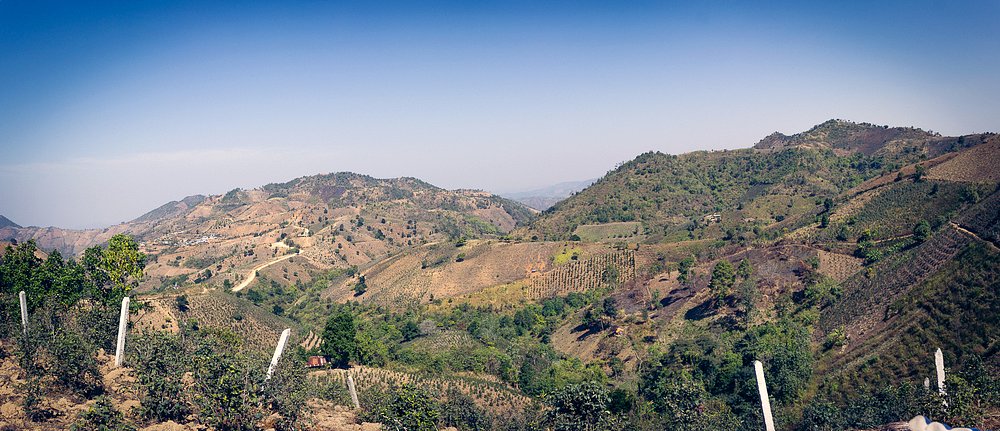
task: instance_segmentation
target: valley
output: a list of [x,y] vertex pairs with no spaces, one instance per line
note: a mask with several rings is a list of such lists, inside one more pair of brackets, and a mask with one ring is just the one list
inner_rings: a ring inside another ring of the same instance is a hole
[[[955,423],[1000,426],[1000,323],[1000,179],[996,165],[1000,136],[992,133],[947,137],[917,129],[830,120],[796,135],[768,135],[751,148],[681,154],[644,153],[543,211],[483,191],[442,189],[414,178],[378,179],[350,172],[319,175],[212,196],[194,196],[172,202],[130,222],[94,231],[0,225],[0,240],[10,245],[2,258],[5,274],[43,266],[54,255],[87,263],[88,249],[105,247],[116,234],[132,236],[146,260],[131,296],[144,306],[132,316],[130,333],[143,334],[139,354],[163,332],[183,348],[228,355],[213,342],[237,347],[249,357],[268,357],[282,329],[293,330],[284,362],[306,383],[315,415],[332,414],[332,405],[348,405],[343,389],[347,373],[360,383],[364,402],[377,404],[415,388],[441,395],[441,409],[466,408],[453,422],[458,429],[491,429],[505,420],[531,428],[551,407],[552,397],[595,384],[614,418],[632,429],[694,429],[720,423],[727,429],[758,429],[759,414],[750,368],[755,359],[765,363],[780,429],[870,429],[926,413],[938,395],[920,385],[932,370],[932,350],[941,346],[953,377],[948,410],[930,411]],[[342,355],[346,367],[303,370],[310,357]],[[23,281],[6,274],[3,298],[10,303]],[[25,402],[22,395],[6,394],[5,406]],[[16,414],[3,413],[1,422],[18,425]],[[16,351],[9,327],[5,350]],[[31,260],[27,243],[43,256]],[[133,372],[142,374],[142,366],[132,358]],[[339,325],[354,328],[345,339]],[[50,429],[69,424],[57,418]]]

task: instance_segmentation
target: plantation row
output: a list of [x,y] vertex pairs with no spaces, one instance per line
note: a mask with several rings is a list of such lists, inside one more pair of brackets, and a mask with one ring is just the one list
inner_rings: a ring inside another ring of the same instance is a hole
[[1000,192],[994,192],[977,205],[964,213],[957,221],[962,226],[974,232],[980,237],[992,242],[996,245],[1000,246]]
[[309,331],[304,341],[300,345],[307,351],[318,348],[321,345],[322,341],[321,337],[312,331]]
[[191,295],[187,296],[188,305],[184,311],[178,309],[176,299],[172,297],[150,300],[160,302],[161,305],[169,309],[177,317],[179,325],[197,327],[201,326],[217,328],[227,328],[235,333],[243,335],[243,341],[246,347],[259,352],[267,352],[272,351],[281,331],[292,325],[283,324],[279,318],[249,304],[243,304],[217,294],[210,293],[199,295]]
[[[867,332],[878,322],[887,318],[890,311],[886,308],[907,288],[915,285],[932,274],[948,262],[971,241],[968,236],[951,227],[947,226],[927,241],[909,252],[898,255],[873,267],[874,274],[864,272],[857,274],[844,282],[843,287],[844,295],[841,306],[829,309],[820,322],[820,328],[824,334],[838,328],[846,326],[854,327],[857,335]],[[860,320],[864,320],[863,324],[855,324]]]
[[635,256],[632,250],[614,252],[593,257],[585,260],[573,262],[537,276],[528,278],[527,283],[528,297],[534,299],[564,295],[571,292],[582,292],[599,288],[612,284],[622,284],[634,278],[636,274]]
[[494,412],[520,412],[532,403],[531,399],[515,393],[513,389],[497,382],[482,379],[461,377],[432,379],[384,369],[364,367],[355,367],[348,370],[336,369],[310,373],[309,377],[321,386],[338,385],[345,388],[347,375],[352,376],[359,392],[363,393],[369,391],[381,392],[400,387],[405,384],[413,384],[436,393],[445,394],[455,390],[470,397],[481,407]]

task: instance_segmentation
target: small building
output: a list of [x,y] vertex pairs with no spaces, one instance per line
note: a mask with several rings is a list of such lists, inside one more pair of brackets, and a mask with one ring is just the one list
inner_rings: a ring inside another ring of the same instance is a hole
[[708,223],[717,223],[721,222],[721,215],[719,214],[711,214],[703,216],[703,221],[704,221]]
[[325,356],[309,356],[307,360],[307,368],[315,368],[325,366],[328,362]]

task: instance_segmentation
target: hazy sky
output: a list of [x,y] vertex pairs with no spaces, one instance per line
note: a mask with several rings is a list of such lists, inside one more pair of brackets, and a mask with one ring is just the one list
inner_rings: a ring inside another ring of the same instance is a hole
[[444,188],[478,188],[501,192],[531,189],[558,182],[593,178],[646,150],[680,153],[692,150],[747,147],[774,130],[793,134],[830,118],[919,127],[952,135],[1000,129],[1000,5],[999,1],[729,2],[526,1],[480,2],[209,2],[131,1],[117,2],[0,0],[0,213],[23,225],[103,226],[129,220],[168,201],[194,194],[214,194],[323,172],[352,171],[380,177],[414,176]]

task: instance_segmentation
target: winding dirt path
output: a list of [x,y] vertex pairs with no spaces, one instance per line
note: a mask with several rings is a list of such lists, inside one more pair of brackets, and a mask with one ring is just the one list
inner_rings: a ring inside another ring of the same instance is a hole
[[232,289],[233,292],[238,292],[245,288],[254,281],[257,272],[269,266],[292,257],[298,256],[298,254],[287,254],[266,263],[259,265],[251,270],[249,272],[246,278],[239,284]]

